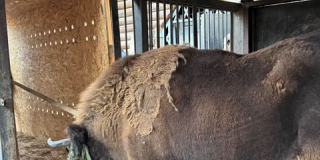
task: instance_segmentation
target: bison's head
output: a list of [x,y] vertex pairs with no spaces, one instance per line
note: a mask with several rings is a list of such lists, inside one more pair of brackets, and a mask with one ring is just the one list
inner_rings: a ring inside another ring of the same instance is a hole
[[68,160],[77,160],[81,158],[83,160],[91,160],[91,158],[88,147],[88,134],[87,129],[78,125],[69,125],[68,129],[67,127],[67,132],[69,136],[69,138],[57,141],[51,141],[51,139],[48,139],[48,144],[52,147],[67,147],[68,152]]
[[82,157],[82,159],[89,160],[89,159],[91,160],[91,157],[88,148],[88,133],[86,129],[86,128],[76,125],[69,125],[68,129],[67,127],[67,132],[69,136],[70,140],[70,144],[68,147],[69,154],[68,155],[68,160],[76,160]]
[[110,156],[108,152],[102,144],[94,139],[95,138],[89,137],[88,132],[86,128],[81,126],[72,124],[68,126],[67,131],[69,138],[63,140],[55,141],[51,141],[51,139],[48,139],[48,144],[52,147],[67,147],[68,153],[68,160],[92,160],[104,158],[105,159],[109,159]]

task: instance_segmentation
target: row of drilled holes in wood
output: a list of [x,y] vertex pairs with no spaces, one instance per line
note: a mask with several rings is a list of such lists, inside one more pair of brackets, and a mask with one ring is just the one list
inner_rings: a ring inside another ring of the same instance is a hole
[[[27,38],[36,38],[37,36],[39,37],[44,36],[48,34],[51,34],[53,32],[54,34],[58,32],[58,31],[61,32],[62,32],[62,28],[58,28],[60,29],[53,29],[51,33],[51,30],[41,32],[32,34],[30,35],[31,36],[27,35]],[[74,25],[72,25],[69,27],[73,30],[75,28]],[[88,23],[86,22],[84,22],[84,26],[87,27],[88,25]],[[66,31],[68,31],[68,26],[65,26],[64,29]],[[93,24],[94,26],[95,22],[93,19],[91,22],[92,26]]]
[[[33,45],[29,46],[28,47],[29,50],[31,47],[31,49],[45,47],[49,46],[58,45],[60,44],[61,45],[65,43],[65,44],[69,44],[70,42],[75,43],[76,41],[75,37],[74,39],[73,37],[69,42],[69,39],[64,40],[66,41],[63,40],[51,42],[46,43],[48,42]],[[91,37],[86,36],[84,39],[84,41],[88,42],[91,38],[93,41],[97,40],[97,36],[95,35],[94,35]],[[79,42],[78,40],[77,42]]]
[[[66,44],[68,44],[70,42],[75,43],[77,39],[73,38],[69,40],[70,39],[63,40],[59,40],[51,42],[46,43],[48,42],[33,45],[29,46],[28,45],[28,49],[40,48],[43,47],[56,45],[61,44],[61,45],[65,43]],[[28,35],[27,38],[36,38],[38,35],[38,37],[45,36],[52,33],[51,30],[46,31],[48,32],[45,31],[33,34],[32,33],[29,37]],[[91,37],[87,36],[83,39],[87,42],[91,39],[94,41],[97,40],[97,36],[95,35],[94,35]],[[53,29],[53,34],[57,33],[58,31],[61,32],[62,32],[62,28],[58,28],[60,29]],[[95,21],[93,19],[91,22],[91,25],[95,25]],[[88,23],[86,22],[84,22],[84,26],[87,27],[88,25]],[[65,26],[64,29],[66,31],[68,31],[68,26]],[[73,30],[75,28],[72,24],[70,28]]]
[[[45,113],[49,113],[57,115],[65,116],[67,117],[74,118],[74,116],[68,113],[67,113],[60,111],[47,109],[39,107],[32,107],[29,105],[22,105],[22,103],[19,103],[19,106],[23,106],[21,107],[28,109],[32,109],[34,111],[41,111]],[[36,97],[32,96],[28,95],[30,96],[26,96],[19,94],[16,96],[19,98],[25,98],[30,100],[43,101],[44,101],[43,99]],[[60,101],[61,105],[62,104],[66,105],[70,107],[69,104],[64,104],[63,101]],[[74,107],[75,105],[75,103],[70,104]],[[58,100],[54,100],[58,102],[59,102]]]
[[41,112],[50,114],[55,115],[66,117],[73,119],[76,117],[72,115],[71,114],[60,111],[53,110],[41,108],[42,107],[32,107],[29,105],[19,105],[19,107],[31,110],[35,112]]

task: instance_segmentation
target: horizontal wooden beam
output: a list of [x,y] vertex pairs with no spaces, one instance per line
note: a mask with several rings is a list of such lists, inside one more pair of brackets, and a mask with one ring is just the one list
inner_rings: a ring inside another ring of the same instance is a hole
[[300,2],[305,1],[307,0],[259,0],[261,1],[245,2],[243,4],[248,7],[256,7],[268,5],[271,5],[283,3],[296,2]]
[[213,0],[201,0],[197,1],[197,7],[205,8],[209,8],[214,9],[230,11],[235,12],[239,10],[241,6],[241,4],[236,3],[228,2]]
[[[241,6],[241,4],[237,3],[228,2],[224,1],[214,0],[197,0],[196,3],[197,7],[202,8],[208,8],[220,10],[232,11],[235,12],[239,10]],[[183,4],[181,3],[188,5],[188,2],[191,6],[193,2],[189,0],[165,0],[166,4],[170,4],[170,3],[174,4],[178,3],[179,4]],[[152,2],[156,2],[156,0],[151,0]],[[162,1],[161,0],[158,2],[162,3]]]

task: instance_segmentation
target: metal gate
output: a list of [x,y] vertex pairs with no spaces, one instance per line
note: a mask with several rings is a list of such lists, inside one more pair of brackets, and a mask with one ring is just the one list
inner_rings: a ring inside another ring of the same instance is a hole
[[116,0],[111,0],[109,1],[111,9],[114,45],[114,57],[117,59],[129,55],[138,54],[150,50],[173,44],[182,44],[189,45],[196,48],[203,49],[221,49],[230,50],[231,41],[232,19],[231,11],[234,11],[238,9],[238,4],[218,1],[219,2],[208,2],[192,0],[176,0],[172,1],[164,0]]

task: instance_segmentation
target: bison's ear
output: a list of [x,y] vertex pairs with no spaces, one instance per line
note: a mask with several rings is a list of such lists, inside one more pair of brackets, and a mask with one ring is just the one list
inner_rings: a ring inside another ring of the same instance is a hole
[[67,131],[68,134],[72,143],[76,146],[80,148],[82,148],[82,145],[86,144],[88,140],[88,133],[86,129],[86,128],[83,127],[78,125],[76,125],[72,124],[68,126]]

